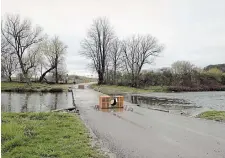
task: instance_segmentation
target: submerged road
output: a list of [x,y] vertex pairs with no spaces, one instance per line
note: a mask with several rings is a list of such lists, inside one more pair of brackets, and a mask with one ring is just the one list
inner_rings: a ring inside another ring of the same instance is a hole
[[108,148],[112,152],[119,158],[225,158],[225,123],[221,123],[212,121],[176,115],[168,113],[141,108],[126,102],[124,104],[133,107],[134,111],[106,112],[94,110],[94,105],[97,105],[99,100],[99,96],[103,94],[87,88],[83,89],[75,89],[75,99],[81,116],[87,125],[102,142],[104,147]]

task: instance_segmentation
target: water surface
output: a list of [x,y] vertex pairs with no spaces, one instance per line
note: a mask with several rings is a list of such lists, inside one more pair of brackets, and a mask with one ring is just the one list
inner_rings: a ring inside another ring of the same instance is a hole
[[159,93],[137,94],[126,94],[125,97],[126,100],[135,104],[151,109],[160,109],[167,110],[173,113],[179,113],[184,112],[188,115],[195,115],[200,113],[201,112],[209,110],[221,110],[225,111],[225,93],[224,91],[222,92],[194,92],[172,93]]
[[72,107],[72,93],[70,92],[56,93],[24,93],[6,92],[2,92],[1,95],[1,110],[4,112],[42,112],[49,111],[57,109]]

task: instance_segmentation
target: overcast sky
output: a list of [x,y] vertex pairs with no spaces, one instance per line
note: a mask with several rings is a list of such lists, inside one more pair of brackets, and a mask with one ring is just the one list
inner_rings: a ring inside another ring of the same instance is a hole
[[92,23],[93,19],[102,16],[108,17],[109,21],[113,26],[118,37],[122,39],[133,34],[145,34],[149,33],[158,38],[159,41],[165,45],[165,49],[159,58],[156,59],[154,65],[145,66],[145,69],[164,67],[170,66],[174,61],[181,60],[189,60],[194,64],[201,67],[211,64],[225,63],[225,0],[138,0],[2,0],[1,12],[3,16],[6,13],[17,13],[24,17],[31,19],[33,24],[37,24],[44,28],[44,32],[50,35],[58,35],[62,41],[68,45],[67,64],[67,68],[70,74],[86,75],[91,73],[87,65],[89,61],[79,55],[80,45],[81,40],[86,36],[87,30]]

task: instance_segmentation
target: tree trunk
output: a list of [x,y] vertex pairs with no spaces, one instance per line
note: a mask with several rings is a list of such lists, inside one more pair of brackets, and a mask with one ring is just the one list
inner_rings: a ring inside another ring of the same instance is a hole
[[55,71],[56,69],[55,73],[56,77],[55,75],[55,82],[58,83],[58,70],[56,65],[56,67]]
[[98,73],[99,79],[98,83],[99,85],[103,84],[104,79],[104,75],[103,77],[104,74],[101,72]]
[[8,76],[9,80],[9,82],[12,82],[12,80],[11,76]]
[[28,73],[26,71],[24,75],[25,81],[27,84],[28,85],[30,85],[30,79],[28,77]]
[[117,83],[116,70],[117,72],[116,68],[116,64],[114,67],[114,69],[113,80],[113,84],[116,85]]
[[39,80],[39,82],[42,82],[47,73],[48,73],[56,67],[51,67],[51,68],[44,72],[41,76]]
[[133,72],[132,73],[132,77],[131,81],[132,87],[135,87],[135,76]]
[[133,87],[138,88],[139,84],[139,73],[135,78],[135,86]]
[[18,55],[19,62],[23,75],[25,79],[25,81],[29,86],[30,84],[28,77],[28,72],[26,72],[22,61],[22,58],[19,54],[19,52],[17,52],[17,57]]

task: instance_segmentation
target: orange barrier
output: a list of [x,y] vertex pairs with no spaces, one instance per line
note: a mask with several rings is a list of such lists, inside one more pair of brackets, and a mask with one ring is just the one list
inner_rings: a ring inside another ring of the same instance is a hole
[[84,85],[78,85],[78,89],[84,89]]
[[115,97],[107,96],[100,96],[99,99],[99,108],[101,109],[105,109],[112,108],[110,102],[112,99],[117,98],[117,102],[115,106],[112,107],[115,108],[123,108],[124,102],[124,97],[122,96],[113,96]]
[[116,112],[123,112],[125,110],[122,108],[114,108],[112,109],[101,109],[102,112],[113,112],[111,111]]

